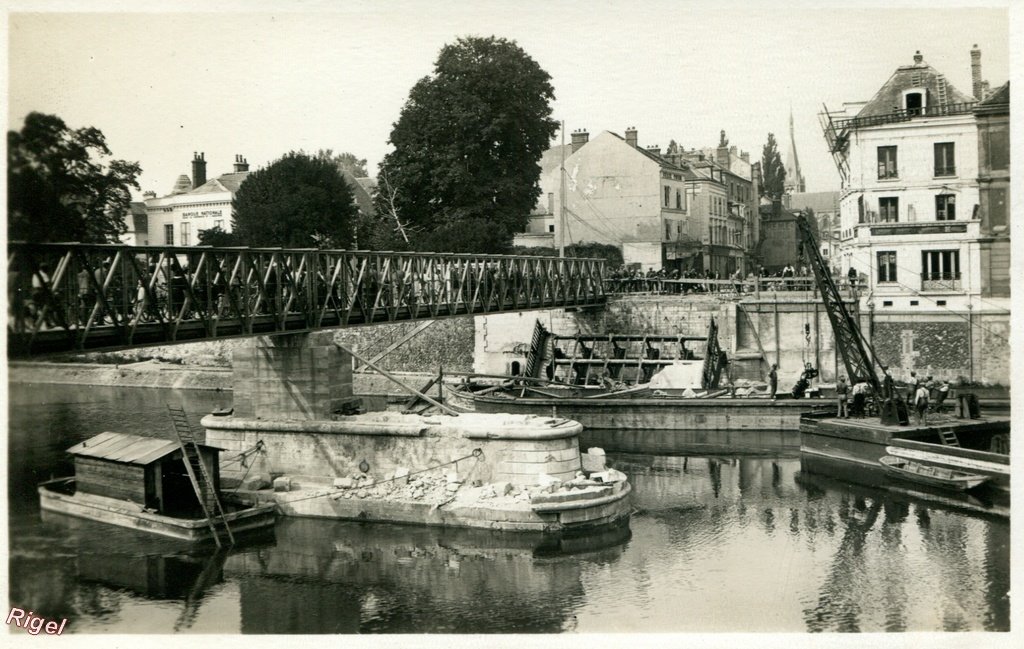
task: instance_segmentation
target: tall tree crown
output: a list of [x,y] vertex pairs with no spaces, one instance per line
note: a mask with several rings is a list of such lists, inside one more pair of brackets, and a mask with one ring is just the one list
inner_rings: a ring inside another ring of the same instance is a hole
[[763,148],[762,159],[762,175],[763,181],[760,187],[760,195],[774,200],[783,196],[786,173],[774,134],[769,132],[767,141]]
[[22,131],[8,131],[8,235],[10,239],[32,241],[74,241],[96,243],[116,243],[126,230],[125,219],[130,210],[132,188],[140,189],[137,179],[142,170],[138,163],[119,160],[101,161],[111,155],[102,132],[94,127],[71,129],[58,116],[32,112],[26,118]]
[[290,152],[268,166],[251,173],[236,193],[233,200],[233,229],[241,244],[257,247],[300,247],[345,248],[351,245],[353,224],[357,214],[351,189],[332,160],[324,156],[313,156],[300,152]]
[[395,213],[408,227],[413,248],[473,252],[502,252],[508,250],[513,233],[523,230],[539,195],[539,160],[559,127],[551,117],[550,101],[555,97],[549,75],[515,43],[501,38],[464,38],[441,49],[433,74],[416,82],[389,138],[395,149],[381,161],[379,176],[386,176],[393,191],[386,202],[378,196],[378,211],[393,218],[381,224],[393,229]]

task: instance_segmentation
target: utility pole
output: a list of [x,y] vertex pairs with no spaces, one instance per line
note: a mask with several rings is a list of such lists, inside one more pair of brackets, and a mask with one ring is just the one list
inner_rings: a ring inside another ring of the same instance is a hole
[[565,188],[565,183],[566,179],[565,174],[565,120],[561,121],[561,138],[562,142],[561,151],[560,181],[559,186],[560,193],[559,216],[557,228],[557,232],[559,243],[559,258],[565,258],[565,199],[566,195]]

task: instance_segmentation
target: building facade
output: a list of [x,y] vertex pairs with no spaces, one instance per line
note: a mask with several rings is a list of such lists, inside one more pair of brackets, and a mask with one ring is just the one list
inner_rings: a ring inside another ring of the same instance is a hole
[[562,172],[562,150],[558,149],[545,155],[547,170],[540,177],[541,195],[538,204],[530,218],[527,232],[515,238],[516,245],[543,245],[548,242],[555,248],[585,242],[612,244],[621,247],[626,265],[636,265],[645,270],[662,268],[694,248],[685,244],[692,242],[686,188],[687,170],[670,163],[654,152],[638,147],[636,129],[626,129],[625,138],[605,130],[591,140],[586,132],[574,133],[572,147],[567,151]]
[[819,248],[822,256],[830,266],[834,265],[838,268],[838,253],[840,241],[840,234],[842,229],[840,216],[839,203],[840,194],[837,190],[829,192],[808,192],[787,194],[783,196],[783,204],[786,209],[801,212],[813,211],[818,230]]
[[150,197],[145,200],[148,225],[148,240],[150,245],[194,246],[199,244],[199,231],[217,227],[228,232],[232,231],[233,197],[250,172],[248,162],[240,155],[236,156],[233,171],[207,181],[206,174],[206,162],[204,153],[195,153],[192,163],[192,178],[182,175],[176,182],[170,194],[163,197]]
[[[924,371],[937,377],[1008,381],[1008,368],[996,358],[1008,335],[1009,299],[994,296],[992,290],[1008,296],[1009,227],[995,233],[996,223],[1004,223],[1000,206],[1009,206],[1002,178],[1008,178],[1008,156],[1004,162],[1001,152],[989,155],[979,147],[979,131],[1005,138],[1000,110],[1008,114],[1008,95],[1004,110],[993,105],[991,117],[978,103],[983,97],[962,94],[917,53],[912,65],[900,66],[869,102],[844,105],[844,110],[823,113],[825,135],[843,181],[840,197],[839,269],[845,274],[851,267],[867,278],[861,304],[880,355],[896,367]],[[975,92],[984,93],[979,65],[972,65]],[[981,186],[989,193],[983,204]],[[972,64],[981,57],[972,52]]]

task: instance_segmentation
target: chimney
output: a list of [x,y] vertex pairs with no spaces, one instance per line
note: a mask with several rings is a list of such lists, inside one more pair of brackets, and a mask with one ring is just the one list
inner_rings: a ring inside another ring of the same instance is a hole
[[923,57],[920,52],[920,50],[917,50],[913,58],[914,60],[914,64],[917,65],[921,65],[923,61]]
[[573,154],[589,141],[589,133],[583,129],[579,129],[572,132],[571,137],[571,150]]
[[646,149],[647,151],[661,157],[661,150],[659,145],[653,145],[651,146],[647,146]]
[[156,197],[156,193],[157,192],[149,190],[151,191],[144,191],[143,196],[144,200],[147,199],[155,199]]
[[979,101],[984,99],[983,93],[981,65],[981,52],[976,43],[970,52],[971,59],[972,93],[975,99]]
[[740,152],[740,157],[744,162],[749,163],[750,161],[750,156],[749,152]]
[[194,157],[192,163],[192,187],[193,189],[206,183],[206,168],[205,153],[194,153]]
[[635,127],[628,127],[625,132],[625,139],[628,145],[636,149],[638,140],[637,135],[637,131]]
[[250,169],[247,161],[244,157],[240,155],[236,155],[234,165],[234,172],[246,172]]

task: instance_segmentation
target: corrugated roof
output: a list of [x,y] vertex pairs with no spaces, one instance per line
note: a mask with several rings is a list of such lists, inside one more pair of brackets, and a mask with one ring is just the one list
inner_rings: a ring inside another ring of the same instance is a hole
[[104,432],[68,449],[67,452],[74,455],[134,464],[145,465],[150,463],[180,449],[178,443],[171,440],[120,433]]

